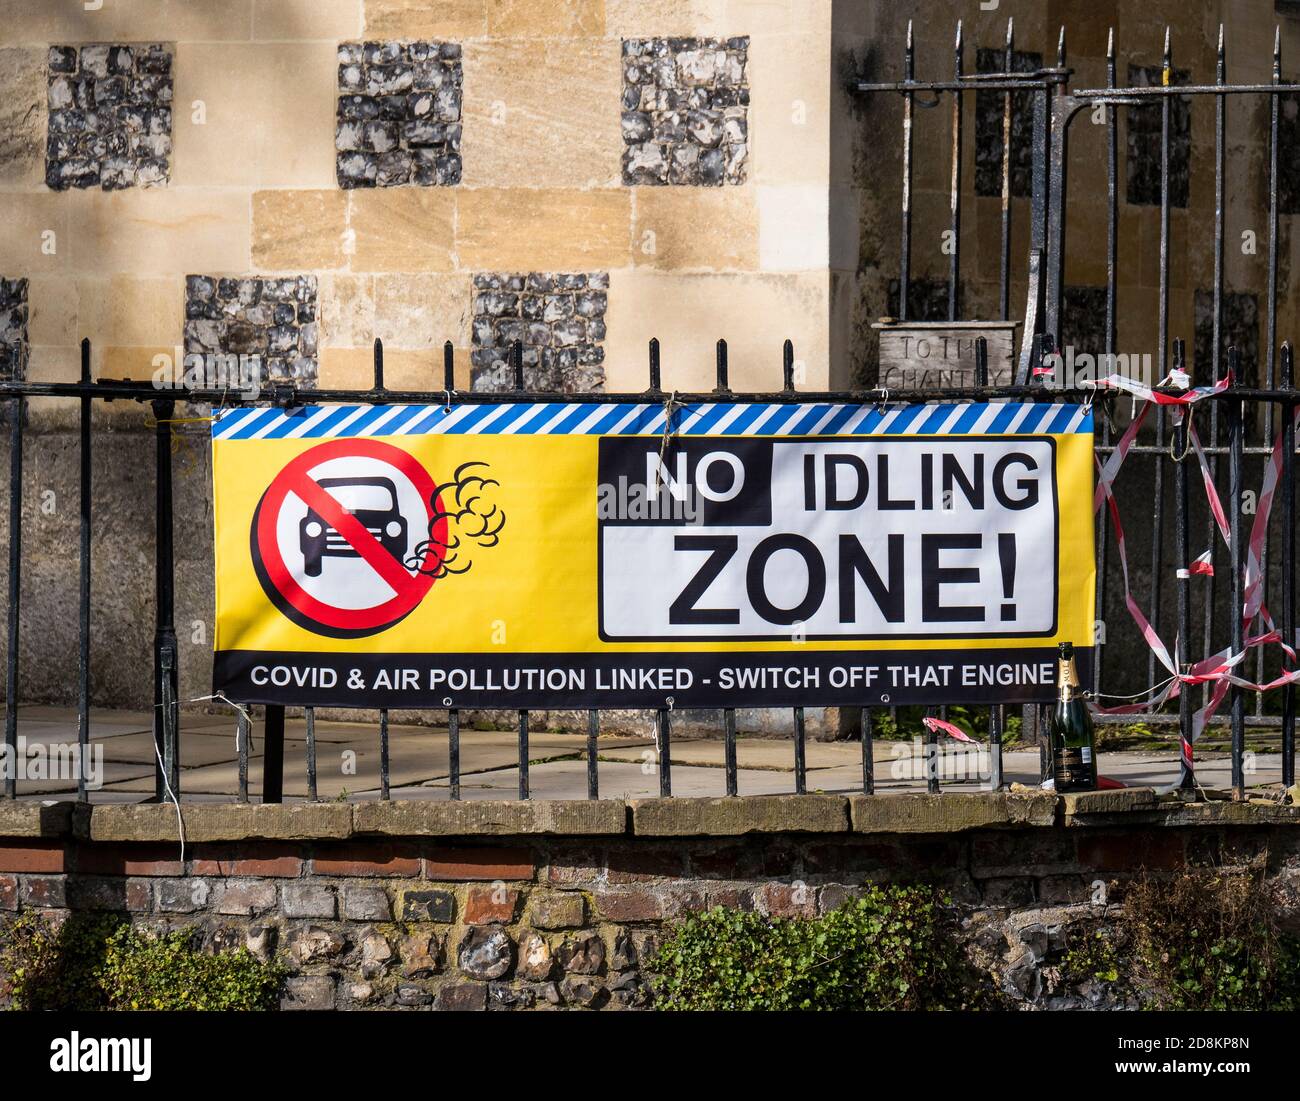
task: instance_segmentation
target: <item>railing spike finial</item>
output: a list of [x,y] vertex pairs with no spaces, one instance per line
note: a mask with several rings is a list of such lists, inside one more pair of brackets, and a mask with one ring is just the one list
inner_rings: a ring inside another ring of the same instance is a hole
[[1014,39],[1014,16],[1008,17],[1005,43],[1008,48],[1012,47]]
[[513,386],[516,391],[523,391],[525,387],[525,379],[523,357],[523,345],[521,340],[514,340],[511,346],[511,362],[513,369]]
[[1275,61],[1280,61],[1281,49],[1280,24],[1275,26],[1274,51],[1274,57]]
[[1217,47],[1217,53],[1220,59],[1223,57],[1225,48],[1224,25],[1221,21],[1219,25]]
[[1108,29],[1108,37],[1106,55],[1108,61],[1114,61],[1115,57],[1115,37],[1113,26]]
[[1165,68],[1168,69],[1171,63],[1172,57],[1171,34],[1171,29],[1168,24],[1166,28],[1163,47],[1163,63]]
[[1066,30],[1063,23],[1059,28],[1057,51],[1057,59],[1058,67],[1064,67],[1066,56]]
[[661,388],[660,343],[657,337],[651,337],[648,347],[649,363],[649,389],[654,392],[659,392]]
[[914,46],[913,29],[913,22],[910,18],[907,25],[906,48],[909,52],[913,50]]
[[963,22],[960,18],[957,23],[955,42],[955,48],[960,51],[963,45]]

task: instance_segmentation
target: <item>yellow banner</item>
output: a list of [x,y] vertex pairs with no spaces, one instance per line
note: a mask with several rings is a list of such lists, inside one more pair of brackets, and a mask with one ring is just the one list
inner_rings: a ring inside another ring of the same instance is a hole
[[1086,655],[1093,637],[1092,427],[1090,413],[1077,406],[1039,404],[910,406],[886,411],[873,406],[722,403],[674,408],[668,427],[663,406],[576,403],[439,406],[331,406],[227,411],[213,425],[217,622],[215,688],[247,702],[386,707],[626,707],[905,703],[1046,699],[1052,692],[1055,644],[1072,640]]

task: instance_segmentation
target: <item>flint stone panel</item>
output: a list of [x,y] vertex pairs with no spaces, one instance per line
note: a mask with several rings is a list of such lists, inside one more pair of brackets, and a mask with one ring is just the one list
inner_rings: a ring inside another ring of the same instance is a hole
[[336,115],[336,177],[340,189],[407,186],[452,186],[460,183],[462,172],[461,149],[463,76],[460,45],[434,41],[400,42],[341,43],[338,49],[338,97]]
[[169,45],[157,44],[128,44],[56,45],[49,47],[47,65],[48,136],[45,181],[52,190],[99,187],[108,190],[165,185],[169,181],[172,146],[172,54]]
[[[300,387],[314,387],[318,378],[317,279],[314,275],[267,279],[250,277],[224,278],[200,274],[187,276],[183,340],[187,372],[193,355],[203,356],[205,372],[211,385],[232,384],[235,370],[239,384],[291,383]],[[235,357],[237,363],[222,357]]]
[[624,39],[622,45],[623,94],[622,98],[623,182],[627,185],[719,186],[744,184],[747,174],[749,89],[747,79],[748,36],[729,38],[674,38]]
[[22,380],[25,376],[30,350],[28,327],[29,316],[28,293],[28,280],[24,278],[9,279],[0,277],[0,379]]
[[514,383],[509,360],[512,344],[521,342],[525,389],[577,393],[601,389],[604,383],[605,314],[608,302],[609,273],[528,273],[479,273],[474,279],[471,368],[471,386],[476,390],[510,389]]

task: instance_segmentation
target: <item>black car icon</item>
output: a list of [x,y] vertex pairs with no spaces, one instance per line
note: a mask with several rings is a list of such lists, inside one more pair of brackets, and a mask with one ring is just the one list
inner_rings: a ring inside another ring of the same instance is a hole
[[[381,477],[322,478],[317,482],[347,511],[360,521],[385,550],[400,562],[406,553],[407,523],[398,510],[396,485],[389,478]],[[359,553],[322,517],[311,508],[300,523],[300,544],[306,576],[317,577],[321,574],[323,556],[359,558]]]

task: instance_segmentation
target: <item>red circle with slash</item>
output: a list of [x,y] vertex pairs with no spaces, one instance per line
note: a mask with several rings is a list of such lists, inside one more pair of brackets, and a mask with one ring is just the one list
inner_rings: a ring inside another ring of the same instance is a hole
[[[254,514],[250,535],[252,559],[259,579],[270,600],[290,620],[312,632],[338,638],[356,638],[378,633],[400,622],[416,608],[432,586],[445,552],[447,521],[441,514],[427,543],[417,572],[413,574],[353,515],[310,475],[312,470],[330,460],[360,458],[379,461],[406,478],[419,494],[426,512],[421,522],[427,527],[433,516],[438,487],[414,455],[390,444],[371,439],[337,439],[316,446],[293,459],[277,475],[263,495]],[[339,607],[310,594],[293,574],[285,560],[277,533],[280,514],[292,494],[323,519],[393,592],[392,597],[366,608]]]

